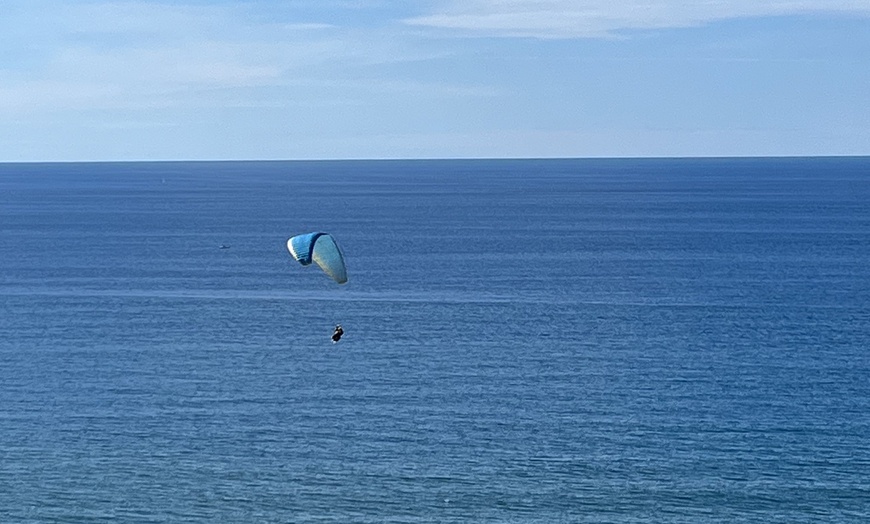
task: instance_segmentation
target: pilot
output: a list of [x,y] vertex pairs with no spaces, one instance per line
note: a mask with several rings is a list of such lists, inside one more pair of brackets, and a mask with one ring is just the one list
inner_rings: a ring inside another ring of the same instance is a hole
[[333,342],[335,343],[339,341],[343,334],[343,329],[340,324],[337,324],[331,337]]

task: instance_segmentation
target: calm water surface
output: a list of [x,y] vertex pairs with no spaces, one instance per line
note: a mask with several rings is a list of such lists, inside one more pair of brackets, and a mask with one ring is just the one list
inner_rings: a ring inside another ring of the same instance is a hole
[[[870,522],[870,158],[816,159],[460,161],[56,164],[0,164],[0,522],[218,522],[765,523]],[[338,287],[314,268],[295,265],[283,246],[289,235],[326,230],[341,242],[349,262],[350,284]],[[328,339],[338,321],[347,333],[337,346]]]

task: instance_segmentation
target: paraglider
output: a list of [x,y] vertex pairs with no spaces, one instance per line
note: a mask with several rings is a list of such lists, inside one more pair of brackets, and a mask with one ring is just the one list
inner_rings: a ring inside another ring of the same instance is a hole
[[[291,237],[287,242],[287,248],[290,253],[301,265],[306,266],[314,262],[327,275],[338,284],[345,284],[348,280],[347,271],[343,254],[335,240],[331,235],[321,232],[314,232]],[[334,344],[341,339],[344,332],[340,324],[337,324],[331,337]]]
[[314,262],[331,278],[339,284],[344,284],[348,281],[346,266],[342,252],[332,236],[326,233],[314,232],[291,237],[287,242],[287,248],[291,254],[301,265],[306,266]]

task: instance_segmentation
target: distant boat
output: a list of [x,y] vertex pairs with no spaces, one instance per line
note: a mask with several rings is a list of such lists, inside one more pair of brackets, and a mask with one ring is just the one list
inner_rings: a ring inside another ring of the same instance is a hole
[[220,247],[220,249],[229,249],[230,247],[230,246],[225,244],[221,244]]

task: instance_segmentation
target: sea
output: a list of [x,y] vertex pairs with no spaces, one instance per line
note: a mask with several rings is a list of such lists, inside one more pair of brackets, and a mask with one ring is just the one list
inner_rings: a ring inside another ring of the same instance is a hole
[[[0,164],[0,523],[870,523],[870,157],[778,158],[56,163]],[[345,254],[350,282],[339,286],[315,266],[298,265],[285,248],[289,236],[316,231],[330,232]],[[346,332],[339,344],[329,340],[336,323]]]

